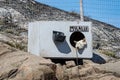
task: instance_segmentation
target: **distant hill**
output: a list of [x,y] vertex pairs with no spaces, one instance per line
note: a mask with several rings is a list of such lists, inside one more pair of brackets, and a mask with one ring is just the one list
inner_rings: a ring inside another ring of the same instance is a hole
[[[18,36],[26,36],[26,37],[28,36],[23,34],[27,34],[27,23],[31,21],[37,21],[44,20],[49,21],[53,20],[60,21],[75,21],[80,19],[78,18],[80,18],[78,14],[71,12],[69,12],[62,10],[37,2],[33,0],[0,0],[0,24],[1,24],[0,28],[1,32],[3,32],[7,29],[9,28],[14,32],[10,34],[12,34]],[[90,21],[94,24],[92,25],[93,39],[93,48],[95,49],[106,50],[104,51],[114,52],[118,53],[120,50],[120,43],[119,45],[120,39],[120,29],[112,25],[92,19],[88,17],[84,17],[85,19],[85,21]],[[4,22],[8,23],[7,25],[5,24],[4,23]],[[12,29],[9,27],[11,24]]]

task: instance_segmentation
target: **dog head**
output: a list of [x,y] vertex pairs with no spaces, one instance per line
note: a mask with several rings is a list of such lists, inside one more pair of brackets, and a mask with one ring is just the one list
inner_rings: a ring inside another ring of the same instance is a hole
[[75,45],[75,48],[80,49],[84,48],[84,47],[87,43],[85,39],[85,38],[78,41],[74,41]]

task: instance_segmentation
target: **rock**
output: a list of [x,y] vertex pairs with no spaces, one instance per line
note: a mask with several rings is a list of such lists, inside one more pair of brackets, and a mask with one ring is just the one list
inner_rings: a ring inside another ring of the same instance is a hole
[[119,68],[120,64],[120,59],[119,61],[107,63],[105,64],[93,66],[101,71],[98,72],[102,71],[103,72],[109,72],[113,73],[118,76],[120,77],[120,66]]
[[7,80],[5,79],[10,80],[10,79],[13,80],[56,80],[55,73],[56,69],[56,65],[53,63],[48,59],[46,59],[32,55],[28,53],[16,50],[10,50],[10,49],[0,45],[0,49],[4,49],[1,51],[0,52],[0,80]]
[[65,70],[67,69],[65,65],[57,64],[56,63],[57,68],[56,69],[56,76],[58,80],[69,80],[69,76],[67,74]]
[[16,49],[12,48],[6,44],[0,42],[0,80],[106,80],[104,79],[113,80],[120,80],[120,71],[119,67],[118,67],[120,63],[119,63],[120,61],[118,60],[114,62],[110,62],[105,64],[98,64],[91,62],[93,61],[88,60],[84,60],[84,65],[74,66],[71,67],[71,65],[70,63],[70,67],[66,67],[69,65],[68,63],[72,61],[68,61],[68,62],[66,66],[65,64],[63,65],[59,64],[59,63],[55,65],[56,64],[52,63],[50,59],[46,59],[30,54],[29,53],[20,51]]
[[[58,80],[80,80],[81,77],[81,80],[112,80],[110,79],[116,80],[120,80],[119,75],[120,77],[119,61],[111,62],[108,61],[114,60],[109,57],[98,53],[99,52],[95,52],[93,60],[95,63],[93,63],[90,61],[84,61],[84,65],[80,66],[79,70],[78,70],[77,65],[76,67],[73,62],[66,62],[66,65],[63,65],[57,64],[57,66],[48,59],[46,59],[32,55],[28,53],[20,51],[9,46],[3,43],[0,43],[0,80],[57,80],[58,77]],[[28,27],[27,29],[28,22],[41,20],[52,21],[54,20],[59,21],[75,21],[80,18],[78,14],[72,14],[68,12],[42,4],[37,2],[33,0],[0,0],[0,31],[5,33],[9,36],[16,41],[21,44],[23,44],[27,46],[27,35]],[[119,45],[120,39],[120,29],[115,27],[115,26],[95,20],[92,19],[87,17],[84,17],[86,22],[87,21],[92,21],[93,44],[94,49],[105,49],[110,50],[115,52],[118,51],[119,53],[120,44]],[[0,34],[0,41],[2,42],[11,41],[10,38],[2,34],[1,36]],[[7,21],[11,23],[12,24],[4,24],[4,22],[8,22]],[[96,63],[100,63],[104,63],[105,64],[96,64]],[[105,63],[107,62],[109,62],[110,63]],[[80,72],[77,74],[78,71]],[[118,55],[115,56],[119,56],[119,54]]]
[[114,76],[110,74],[95,74],[93,75],[81,78],[81,80],[120,80],[120,78]]
[[66,61],[66,67],[69,68],[77,66],[76,65],[74,61]]
[[56,64],[57,68],[56,71],[56,75],[59,80],[63,80],[64,78],[64,70],[62,65],[60,64]]
[[79,73],[81,77],[83,77],[91,75],[95,73],[95,71],[93,67],[86,67],[88,68],[83,68],[79,70]]
[[41,80],[39,79],[44,80],[52,80],[56,77],[53,76],[55,76],[53,70],[47,66],[44,65],[40,66],[42,65],[37,66],[39,65],[35,66],[37,65],[23,64],[18,71],[18,73],[15,78],[16,80],[20,79],[21,80]]
[[3,34],[0,34],[0,42],[4,42],[4,43],[8,42],[12,42],[12,39],[9,37]]
[[103,77],[102,77],[98,80],[120,80],[120,79],[119,79],[114,76],[110,76],[112,75],[108,76],[110,75]]
[[69,79],[70,79],[74,78],[79,77],[79,71],[78,66],[74,67],[71,68],[67,69],[66,68],[66,72],[69,77]]

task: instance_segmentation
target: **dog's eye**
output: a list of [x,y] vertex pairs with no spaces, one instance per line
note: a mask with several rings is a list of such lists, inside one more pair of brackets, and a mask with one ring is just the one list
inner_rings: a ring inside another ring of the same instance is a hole
[[86,42],[85,38],[83,41],[82,39],[82,42]]

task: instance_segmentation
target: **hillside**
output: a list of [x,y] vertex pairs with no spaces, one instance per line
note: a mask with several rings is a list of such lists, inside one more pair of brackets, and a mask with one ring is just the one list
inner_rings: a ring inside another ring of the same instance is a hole
[[[17,39],[19,43],[23,43],[24,42],[23,46],[24,45],[26,47],[24,44],[27,44],[27,23],[31,21],[45,20],[50,21],[50,20],[55,21],[53,20],[62,21],[75,21],[79,19],[79,15],[71,12],[67,12],[50,6],[40,3],[37,2],[33,0],[0,0],[0,31],[3,35],[8,36],[14,38],[12,39]],[[98,49],[102,52],[104,53],[108,52],[108,53],[110,52],[111,54],[115,52],[115,53],[119,55],[120,47],[120,43],[119,45],[120,39],[120,29],[115,27],[115,26],[107,24],[108,23],[101,22],[97,20],[92,19],[87,17],[85,17],[85,21],[91,21],[93,24],[92,28],[93,36],[93,47],[94,49]],[[9,34],[5,34],[8,33],[10,33]],[[20,40],[23,39],[23,41]],[[8,35],[10,34],[10,36]]]
[[[90,60],[83,60],[83,65],[79,65],[77,66],[74,60],[63,60],[63,59],[57,62],[57,60],[52,60],[43,58],[39,56],[36,56],[26,52],[24,51],[27,51],[27,45],[28,37],[27,39],[28,31],[28,25],[27,27],[28,22],[35,21],[45,20],[48,21],[54,20],[61,21],[74,21],[79,20],[79,15],[75,13],[69,12],[52,7],[41,3],[39,3],[33,0],[0,0],[0,80],[120,80],[120,59],[115,58],[112,57],[118,57],[120,58],[120,43],[119,45],[120,39],[120,29],[106,23],[95,20],[85,16],[85,21],[90,21],[94,24],[92,25],[93,41],[93,58]],[[100,54],[103,53],[105,54]]]

